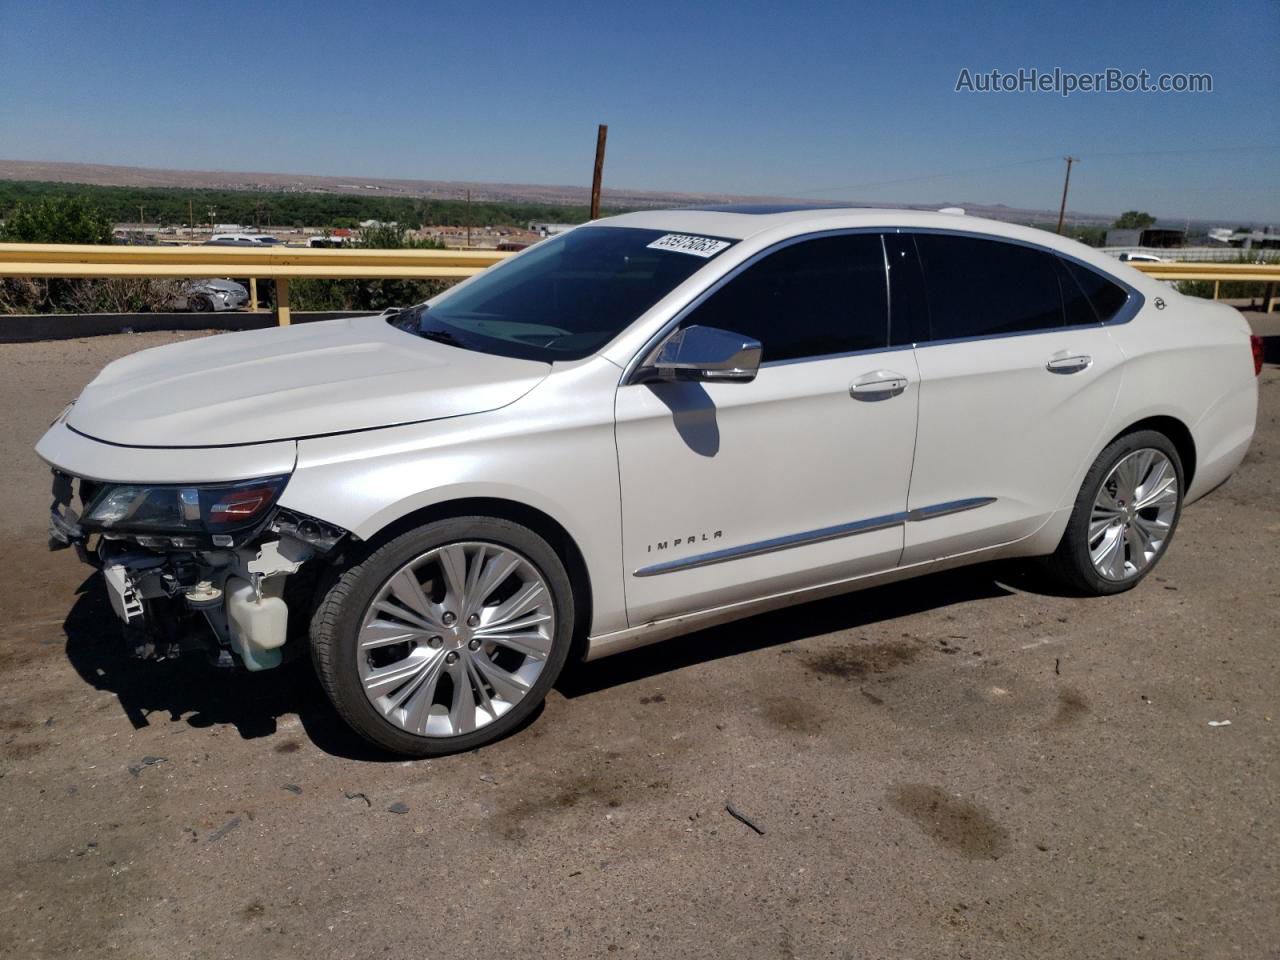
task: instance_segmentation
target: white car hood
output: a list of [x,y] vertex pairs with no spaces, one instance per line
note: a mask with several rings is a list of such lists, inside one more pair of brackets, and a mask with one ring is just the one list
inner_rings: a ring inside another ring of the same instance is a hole
[[311,323],[299,326],[215,336],[144,350],[109,364],[84,390],[66,422],[77,432],[108,443],[148,447],[199,447],[241,445],[352,431],[488,411],[515,402],[549,373],[550,364],[480,353],[418,338],[395,328],[380,316]]

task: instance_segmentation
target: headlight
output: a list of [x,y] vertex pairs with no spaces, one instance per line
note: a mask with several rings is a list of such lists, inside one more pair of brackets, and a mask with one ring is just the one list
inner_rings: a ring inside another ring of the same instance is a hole
[[195,485],[104,485],[87,510],[83,522],[90,526],[123,531],[228,533],[252,525],[263,518],[266,512],[276,501],[288,478],[279,476],[226,484]]

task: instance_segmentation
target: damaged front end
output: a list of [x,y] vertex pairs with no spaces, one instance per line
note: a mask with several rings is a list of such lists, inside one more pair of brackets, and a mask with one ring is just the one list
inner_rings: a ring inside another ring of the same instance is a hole
[[288,476],[218,484],[112,484],[77,478],[55,469],[50,524],[51,549],[74,548],[83,560],[101,569],[112,607],[124,625],[124,634],[134,656],[164,660],[195,649],[207,653],[216,665],[230,667],[240,664],[253,672],[280,665],[290,633],[290,604],[299,609],[307,600],[322,559],[351,535],[343,529],[275,505]]

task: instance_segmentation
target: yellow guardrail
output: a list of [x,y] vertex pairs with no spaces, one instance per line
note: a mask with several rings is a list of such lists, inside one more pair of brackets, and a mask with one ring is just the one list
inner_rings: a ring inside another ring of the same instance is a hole
[[281,325],[290,323],[289,280],[295,278],[340,279],[460,279],[473,275],[513,254],[495,251],[414,249],[405,250],[327,249],[276,247],[99,245],[0,244],[0,277],[110,278],[115,277],[163,277],[182,278],[245,277],[250,280],[251,310],[258,310],[257,279],[270,279],[276,282],[277,317]]
[[[257,279],[275,280],[279,323],[290,323],[289,280],[295,278],[344,279],[458,279],[471,276],[511,255],[506,252],[483,250],[386,250],[268,247],[15,244],[0,244],[0,277],[108,278],[113,277],[249,277],[252,310],[258,310]],[[1220,282],[1280,282],[1280,264],[1170,262],[1129,264],[1154,278],[1165,280],[1214,280],[1216,300]],[[1268,285],[1265,306],[1269,313],[1275,304]]]
[[1269,285],[1265,288],[1263,309],[1268,313],[1274,310],[1273,284],[1280,282],[1280,263],[1246,264],[1178,261],[1162,262],[1130,262],[1129,265],[1156,279],[1173,281],[1190,280],[1214,281],[1213,299],[1218,299],[1221,282],[1261,282]]

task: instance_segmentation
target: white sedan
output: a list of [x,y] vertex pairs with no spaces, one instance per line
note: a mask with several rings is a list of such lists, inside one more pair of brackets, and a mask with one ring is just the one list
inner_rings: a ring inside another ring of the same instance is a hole
[[54,467],[53,537],[99,566],[137,653],[159,657],[202,648],[220,665],[260,670],[307,650],[334,705],[358,732],[386,749],[419,756],[471,748],[506,734],[538,705],[570,657],[595,658],[781,605],[1001,557],[1043,558],[1075,590],[1102,596],[1135,587],[1169,548],[1182,508],[1220,485],[1243,459],[1255,427],[1260,346],[1231,307],[1185,297],[1092,249],[1045,232],[953,214],[878,210],[743,207],[634,213],[591,223],[546,240],[430,301],[392,314],[215,337],[148,350],[109,364],[41,439],[37,452]]

